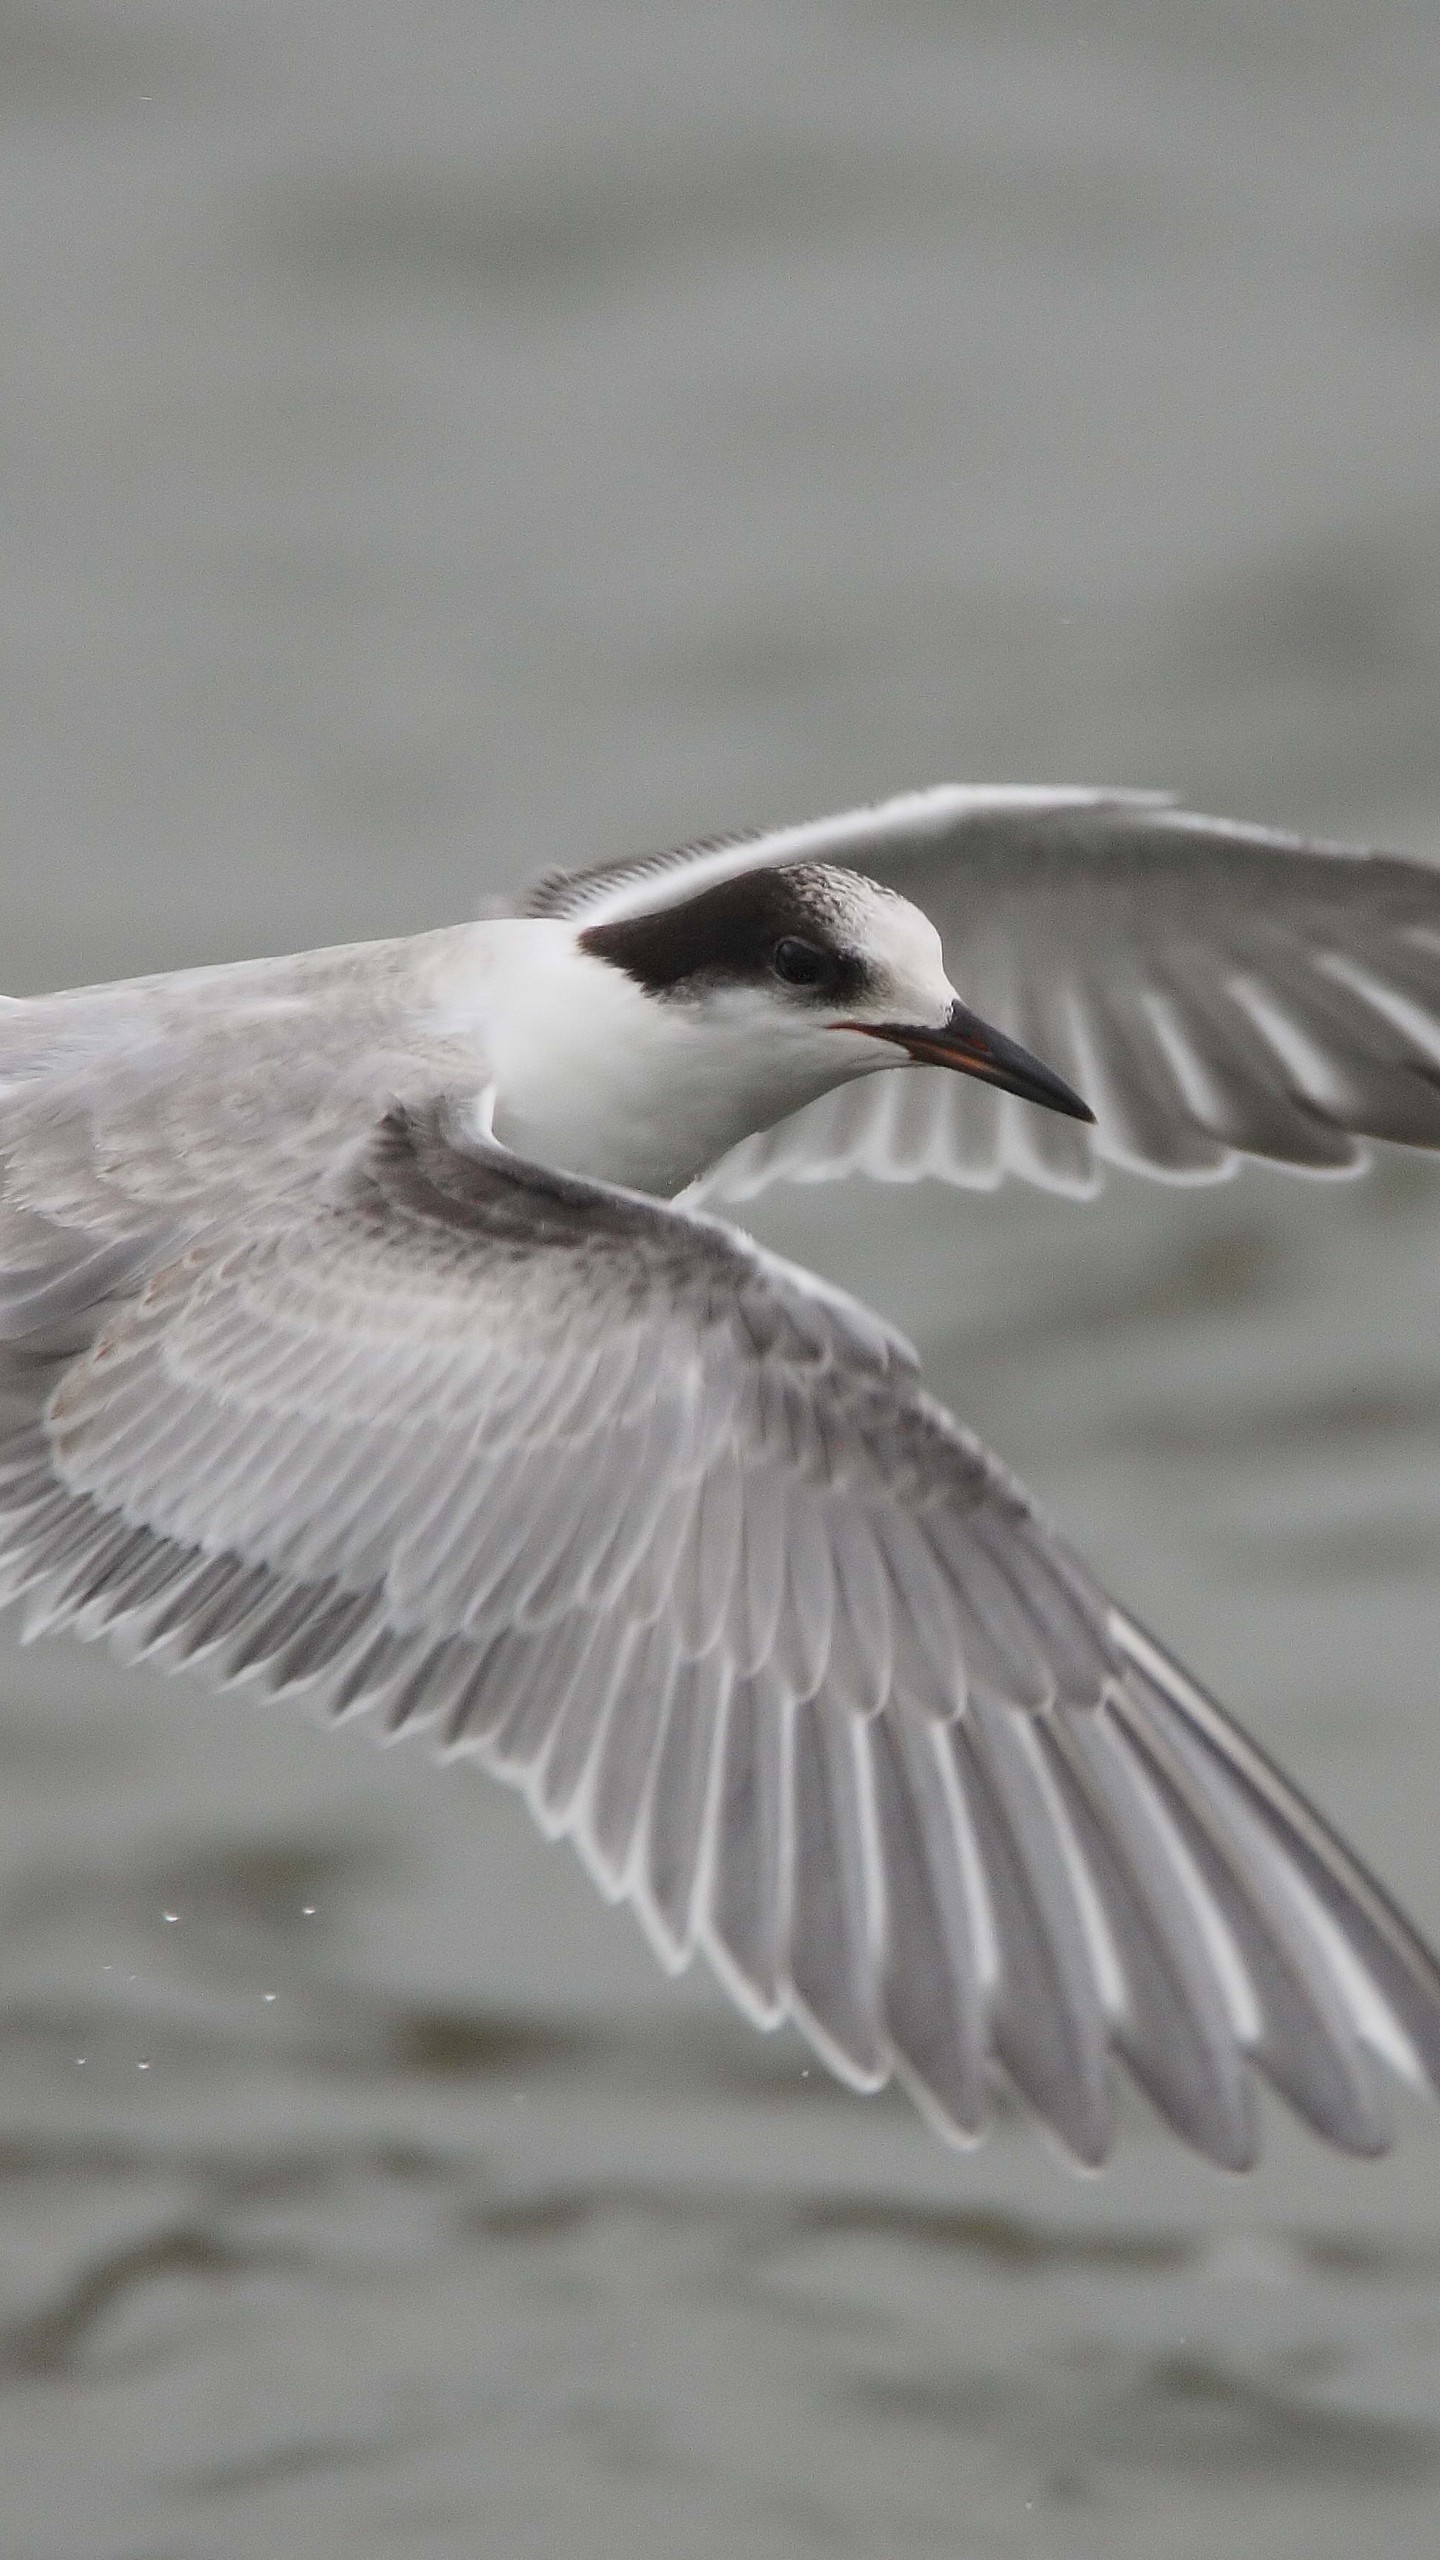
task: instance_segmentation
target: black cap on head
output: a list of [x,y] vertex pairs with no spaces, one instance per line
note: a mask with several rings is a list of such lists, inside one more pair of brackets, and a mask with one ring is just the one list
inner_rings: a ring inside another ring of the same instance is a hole
[[746,873],[656,912],[593,926],[579,934],[579,946],[623,970],[651,995],[676,998],[729,984],[780,983],[792,994],[829,1006],[859,1002],[867,992],[869,972],[858,942],[859,898],[846,896],[843,880],[818,865],[800,865]]

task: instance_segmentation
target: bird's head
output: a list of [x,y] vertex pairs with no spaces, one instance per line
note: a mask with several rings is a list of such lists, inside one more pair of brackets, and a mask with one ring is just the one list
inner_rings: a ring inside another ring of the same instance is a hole
[[837,1085],[906,1061],[950,1068],[1071,1116],[1090,1119],[1086,1104],[1040,1060],[968,1009],[947,976],[939,935],[912,903],[863,876],[819,863],[745,872],[645,911],[516,926],[515,931],[543,937],[530,958],[546,982],[526,999],[520,973],[500,990],[495,1019],[496,1131],[511,1144],[572,1169],[661,1191],[680,1188],[740,1139],[783,1118]]

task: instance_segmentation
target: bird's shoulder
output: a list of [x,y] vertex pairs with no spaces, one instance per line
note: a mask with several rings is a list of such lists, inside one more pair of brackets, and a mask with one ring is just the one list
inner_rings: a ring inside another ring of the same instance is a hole
[[5,1204],[70,1224],[128,1227],[154,1211],[304,1188],[345,1145],[372,1129],[390,1103],[446,1090],[461,1099],[484,1085],[485,1061],[477,1017],[462,995],[477,973],[476,927],[458,927],[410,937],[179,971],[0,1001],[0,1163]]

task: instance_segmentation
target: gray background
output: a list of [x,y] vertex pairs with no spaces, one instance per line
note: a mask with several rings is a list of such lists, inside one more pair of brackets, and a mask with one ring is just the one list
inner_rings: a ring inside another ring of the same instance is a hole
[[[642,0],[0,0],[4,984],[27,987],[433,924],[543,866],[942,778],[1170,782],[1200,804],[1434,852],[1439,844],[1440,23],[1431,0],[1281,0],[645,5]],[[9,2560],[447,2560],[473,2554],[1152,2560],[1432,2555],[1440,2538],[1440,2139],[1418,2106],[1390,2163],[1336,2163],[1274,2119],[1263,2172],[1233,2183],[1171,2151],[1136,2104],[1111,2173],[1080,2183],[1017,2121],[973,2157],[943,2153],[899,2103],[833,2092],[795,2041],[754,2039],[699,1981],[674,1988],[511,1801],[400,1752],[153,1683],[62,1645],[6,1654],[0,1738],[0,2539]],[[1115,1182],[1098,1205],[860,1190],[765,1203],[762,1229],[914,1328],[936,1379],[1440,1931],[1438,1178],[1395,1157],[1363,1186],[1262,1176],[1201,1196]]]

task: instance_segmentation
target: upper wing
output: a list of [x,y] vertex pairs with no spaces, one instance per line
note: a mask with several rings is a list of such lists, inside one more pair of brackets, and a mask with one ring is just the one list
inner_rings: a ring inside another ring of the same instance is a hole
[[1178,1182],[1220,1179],[1246,1154],[1325,1174],[1363,1165],[1367,1138],[1440,1146],[1440,870],[1415,861],[1326,846],[1177,810],[1147,795],[945,789],[755,840],[750,859],[800,860],[791,840],[833,832],[828,856],[889,882],[930,915],[943,937],[950,974],[967,1005],[1019,1039],[1078,1089],[1096,1114],[1093,1130],[939,1069],[901,1069],[845,1088],[735,1150],[700,1187],[707,1195],[743,1200],[781,1176],[813,1181],[852,1170],[903,1181],[927,1174],[986,1188],[1010,1172],[1059,1190],[1092,1191],[1107,1160]]
[[43,1153],[11,1143],[6,1197],[71,1248],[71,1287],[14,1336],[0,1366],[0,1554],[7,1591],[28,1593],[34,1621],[109,1633],[132,1654],[316,1695],[335,1717],[368,1708],[388,1735],[421,1728],[526,1790],[541,1822],[573,1837],[606,1892],[631,1899],[670,1963],[699,1947],[762,2024],[793,2014],[836,2070],[863,2087],[900,2072],[946,2131],[978,2132],[998,2063],[1078,2156],[1098,2161],[1111,2143],[1111,2055],[1120,2054],[1185,2138],[1234,2166],[1255,2152],[1251,2059],[1331,2141],[1369,2152],[1390,2134],[1377,2056],[1440,2081],[1440,1974],[1385,1897],[1292,1790],[1098,1588],[991,1458],[920,1387],[908,1349],[860,1309],[719,1226],[459,1140],[440,1108],[394,1113],[326,1191],[255,1200],[84,1280],[96,1244],[47,1187]]

